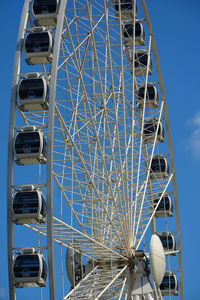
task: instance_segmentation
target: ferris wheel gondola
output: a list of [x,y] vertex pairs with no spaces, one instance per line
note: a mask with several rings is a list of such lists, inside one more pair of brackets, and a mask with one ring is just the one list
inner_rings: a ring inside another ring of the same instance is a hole
[[[148,83],[146,89],[146,94],[145,91],[145,86],[143,85],[141,86],[137,89],[135,97],[136,97],[136,101],[138,108],[142,108],[144,105],[144,100],[145,102],[145,107],[148,108],[154,108],[158,107],[159,99],[159,95],[156,87],[154,84]],[[144,96],[145,94],[146,96],[146,97]]]
[[167,232],[163,232],[159,234],[159,237],[162,243],[164,250],[166,254],[169,253],[172,255],[173,255],[173,252],[176,251],[176,242],[174,237],[172,233]]
[[164,276],[163,280],[160,286],[160,289],[163,296],[178,295],[178,282],[175,274],[171,272],[167,271]]
[[18,253],[15,258],[13,264],[13,271],[14,283],[16,287],[32,287],[41,286],[39,287],[45,286],[45,281],[46,283],[48,273],[46,261],[44,259],[42,254],[35,252],[35,249],[31,248],[25,248],[27,249],[22,249],[22,253]]
[[[155,214],[155,217],[159,218],[160,217],[169,217],[173,216],[173,206],[172,201],[170,195],[166,194],[164,194],[162,198],[161,196],[161,201],[159,201],[161,195],[159,195],[153,200],[154,206],[155,209],[157,207]],[[160,204],[157,206],[158,202]]]
[[53,42],[51,33],[43,27],[37,27],[33,29],[33,31],[28,33],[25,38],[24,45],[24,50],[27,57],[26,63],[30,64],[48,64],[52,62],[52,50]]
[[36,26],[55,26],[57,22],[57,18],[59,6],[59,0],[33,0],[32,3],[32,11],[34,19],[34,24],[35,22]]
[[18,96],[21,106],[21,110],[43,110],[48,109],[49,91],[49,87],[46,78],[43,77],[45,76],[41,76],[37,73],[26,74],[26,78],[23,78],[20,82],[18,86]]
[[17,224],[44,223],[45,223],[46,211],[46,202],[42,193],[40,190],[34,188],[34,186],[30,185],[26,185],[16,192],[13,198],[13,222]]
[[[161,122],[158,123],[158,121],[154,119],[150,119],[144,123],[144,128],[143,132],[144,140],[145,143],[153,142],[156,134],[157,132],[156,142],[164,142],[164,130]],[[157,128],[158,126],[158,130]]]
[[[125,22],[124,21],[123,28],[123,36],[125,44],[129,46],[133,45],[133,36],[135,39],[135,45],[144,45],[145,41],[145,33],[143,25],[141,21],[136,21],[134,26],[133,22],[129,21]],[[134,27],[135,25],[135,34],[133,34]]]
[[151,163],[150,178],[153,180],[159,180],[164,178],[168,178],[169,174],[169,166],[167,160],[164,156],[156,155],[155,155],[152,160]]
[[78,245],[78,242],[75,250],[74,247],[72,248],[68,248],[66,254],[66,269],[68,277],[72,287],[73,288],[78,284],[85,274],[85,266],[83,265],[82,258],[81,249]]
[[35,126],[31,127],[27,126],[29,127],[24,127],[23,130],[17,133],[14,142],[14,150],[16,158],[16,163],[24,165],[25,164],[37,164],[46,163],[46,151],[47,149],[46,140],[42,132],[34,127]]
[[[146,50],[137,50],[136,54],[135,52],[134,66],[135,72],[135,76],[145,76],[146,73],[148,73],[148,75],[152,75],[153,64],[152,63],[151,59],[152,58],[148,59],[149,55]],[[148,60],[150,60],[149,67],[148,64]]]
[[[137,13],[137,5],[135,0],[113,0],[114,2],[114,8],[118,17],[121,11],[121,18],[124,20],[128,19],[129,20],[133,19],[134,17],[134,11],[136,15]],[[135,4],[135,9],[134,7]]]

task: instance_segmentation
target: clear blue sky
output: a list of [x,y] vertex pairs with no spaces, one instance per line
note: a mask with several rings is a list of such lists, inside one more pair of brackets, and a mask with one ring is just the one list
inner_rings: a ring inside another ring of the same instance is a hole
[[[200,207],[199,191],[200,179],[199,171],[200,167],[200,102],[197,88],[200,84],[199,70],[200,68],[200,61],[198,56],[200,51],[200,40],[199,36],[200,20],[199,16],[200,8],[200,0],[170,0],[166,1],[154,0],[146,0],[156,41],[166,94],[172,138],[176,171],[181,225],[183,257],[184,284],[185,300],[199,300],[199,267],[198,250],[200,246],[200,233],[199,235],[200,221],[199,215]],[[8,299],[7,243],[6,238],[6,185],[7,153],[7,143],[11,86],[14,59],[17,35],[23,3],[23,0],[10,0],[8,1],[1,1],[0,8],[1,42],[0,51],[1,81],[1,118],[0,116],[2,141],[0,146],[1,168],[1,198],[0,205],[1,209],[0,236],[0,299]],[[28,300],[36,299],[30,295]]]

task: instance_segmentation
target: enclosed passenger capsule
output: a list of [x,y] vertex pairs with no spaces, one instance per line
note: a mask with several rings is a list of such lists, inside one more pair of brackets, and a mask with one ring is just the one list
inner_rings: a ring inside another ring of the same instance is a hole
[[165,157],[159,155],[155,155],[152,160],[150,170],[150,178],[154,180],[158,180],[168,178],[169,172],[169,166]]
[[[144,125],[143,134],[144,142],[149,143],[154,142],[155,136],[157,131],[157,135],[156,142],[163,142],[164,140],[164,130],[161,122],[160,121],[158,125],[158,121],[156,119],[153,119],[146,121]],[[158,126],[158,130],[157,128]]]
[[34,287],[38,286],[42,287],[45,286],[45,281],[46,283],[48,273],[47,266],[45,259],[44,259],[42,254],[38,253],[36,253],[34,248],[24,248],[23,250],[22,248],[22,253],[17,254],[17,255],[14,260],[13,265],[13,273],[14,285],[17,287]]
[[25,185],[27,186],[22,186],[22,189],[16,192],[13,198],[13,222],[17,224],[22,224],[41,223],[45,223],[46,209],[46,202],[42,193],[39,189],[35,189],[34,186],[30,185]]
[[117,15],[119,18],[119,14],[121,10],[121,19],[124,20],[129,20],[134,18],[134,3],[135,5],[135,14],[137,14],[137,8],[136,1],[134,0],[113,0],[114,2],[114,7]]
[[26,35],[25,40],[24,47],[25,53],[27,57],[26,62],[29,64],[47,64],[52,62],[52,36],[50,32],[43,27],[36,27],[30,32]]
[[176,242],[174,236],[169,232],[162,232],[162,233],[158,235],[162,243],[164,251],[165,251],[167,255],[168,251],[169,253],[175,251],[176,249]]
[[165,274],[161,284],[160,287],[161,292],[163,296],[174,295],[178,295],[178,282],[175,274],[171,272],[167,271]]
[[72,246],[75,248],[69,248],[67,249],[66,258],[66,269],[68,277],[72,287],[76,286],[81,279],[82,279],[85,272],[85,267],[82,262],[82,257],[79,246]]
[[[164,194],[164,195],[161,200],[159,204],[155,213],[155,217],[171,217],[173,214],[173,206],[171,198],[168,194]],[[153,200],[154,204],[154,209],[155,209],[160,198],[160,195],[157,196],[159,197]]]
[[135,71],[135,76],[146,76],[147,70],[148,68],[148,75],[151,75],[152,73],[152,72],[153,65],[150,57],[149,66],[147,69],[148,63],[148,59],[149,55],[148,55],[147,51],[143,50],[140,50],[135,53],[135,59],[134,63]]
[[35,20],[34,22],[36,26],[55,26],[57,22],[57,18],[59,5],[59,0],[33,0],[32,5],[32,12]]
[[21,109],[22,111],[27,110],[43,110],[48,108],[49,94],[49,87],[47,81],[44,77],[40,77],[38,73],[33,73],[31,74],[27,74],[27,77],[22,79],[19,84],[18,87],[18,97],[21,105]]
[[[131,21],[124,23],[123,28],[123,35],[124,43],[129,46],[133,44],[134,32],[133,30],[134,26],[133,22],[129,22]],[[145,34],[142,22],[140,21],[136,21],[135,24],[135,45],[144,45],[145,41]]]
[[[145,107],[148,108],[158,107],[159,99],[159,97],[157,89],[155,85],[150,83],[147,84],[146,93],[146,100]],[[137,90],[135,95],[136,97],[136,101],[138,108],[142,108],[144,106],[145,92],[145,86],[141,85]]]
[[17,134],[14,141],[14,150],[16,158],[16,163],[19,164],[25,165],[26,164],[35,164],[46,163],[46,151],[47,147],[46,140],[41,131],[42,130],[37,130],[34,126],[32,127],[25,127],[22,132],[17,133]]

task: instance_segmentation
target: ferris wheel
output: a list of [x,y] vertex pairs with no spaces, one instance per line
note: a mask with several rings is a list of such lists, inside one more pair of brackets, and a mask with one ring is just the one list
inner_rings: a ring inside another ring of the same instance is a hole
[[131,299],[136,300],[149,299],[172,299],[178,295],[180,300],[184,299],[183,288],[182,255],[176,182],[173,156],[164,88],[153,34],[145,0],[83,0],[25,0],[18,36],[14,68],[12,87],[8,152],[8,197],[7,201],[8,221],[8,259],[10,300],[25,299],[23,295],[34,295],[34,299]]

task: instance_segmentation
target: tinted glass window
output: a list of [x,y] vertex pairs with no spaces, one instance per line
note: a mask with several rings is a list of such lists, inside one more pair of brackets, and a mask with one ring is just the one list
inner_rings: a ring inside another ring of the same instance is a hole
[[[131,23],[129,24],[125,24],[124,29],[124,36],[125,38],[132,37],[133,37],[133,24]],[[135,25],[135,36],[138,37],[141,35],[141,26],[140,22],[136,22]]]
[[174,249],[173,248],[173,240],[171,236],[170,235],[168,236],[160,236],[160,238],[164,248],[170,250]]
[[45,218],[46,214],[46,202],[43,195],[41,196],[42,198],[42,202],[41,213]]
[[135,56],[135,67],[141,67],[141,65],[147,66],[148,59],[148,55],[143,53],[137,53]]
[[[155,98],[155,91],[153,86],[147,86],[147,94],[146,92],[147,96],[147,99],[152,100],[156,99]],[[145,87],[140,87],[138,91],[138,96],[143,99],[144,99],[144,97]]]
[[138,37],[141,35],[141,23],[140,22],[136,22],[135,25],[135,36]]
[[147,135],[157,132],[156,131],[157,126],[152,123],[146,123],[148,124],[144,124],[144,134]]
[[144,99],[144,94],[145,88],[144,87],[140,87],[138,91],[138,96],[139,98]]
[[39,99],[43,98],[44,88],[44,84],[42,79],[40,78],[38,79],[26,79],[21,81],[19,88],[19,95],[20,99],[24,100],[25,99]]
[[122,11],[125,10],[132,10],[133,8],[133,0],[119,0],[119,2],[119,3],[118,3],[118,0],[115,0],[115,8],[118,12],[119,10],[119,4],[120,3],[121,5],[121,9]]
[[37,33],[29,33],[26,37],[25,44],[25,48],[27,53],[33,53],[48,52],[49,50],[49,46],[50,42],[49,39],[49,34],[46,32],[41,32]]
[[165,160],[162,158],[154,158],[156,159],[152,159],[151,170],[154,172],[164,172],[166,171],[166,167]]
[[146,35],[145,37],[145,32],[143,28],[143,33],[142,36],[144,41],[145,39]]
[[124,27],[124,37],[126,38],[134,36],[133,35],[133,24],[126,24]]
[[17,154],[22,154],[35,153],[39,153],[40,147],[40,140],[39,133],[37,132],[28,132],[26,133],[22,132],[17,135],[15,142],[15,150]]
[[161,290],[168,290],[170,289],[174,290],[175,288],[175,279],[173,275],[167,275],[167,276],[165,275],[161,284],[160,287]]
[[[168,197],[167,196],[163,198],[162,198],[159,204],[157,209],[158,211],[169,210],[170,208],[170,202]],[[154,207],[155,207],[159,200],[160,199],[155,199],[154,202]]]
[[74,265],[73,263],[74,267],[75,279],[75,284],[77,284],[82,278],[82,263],[81,254],[77,252],[74,252]]
[[165,247],[170,250],[172,250],[174,245],[174,241],[171,235],[167,236],[169,237],[162,237],[166,239],[161,241],[163,242],[161,243],[165,243],[166,246]]
[[33,5],[33,10],[34,14],[53,14],[56,12],[57,6],[57,2],[59,1],[55,0],[34,0]]
[[[144,124],[144,134],[148,135],[149,134],[156,133],[157,128],[158,124],[150,123],[146,123],[148,124]],[[161,127],[159,123],[158,131],[158,135],[160,135]]]
[[24,214],[33,213],[37,213],[38,209],[39,200],[37,191],[32,191],[34,192],[17,192],[15,195],[13,203],[13,209],[15,214]]
[[43,146],[42,153],[46,158],[47,146],[47,145],[45,137],[43,137]]
[[44,258],[42,258],[42,264],[43,268],[42,266],[42,272],[41,276],[44,280],[45,282],[47,278],[48,273],[47,275],[48,271],[46,261],[45,262]]
[[167,238],[165,237],[160,237],[162,243],[164,248],[168,248],[167,247],[168,242],[167,244]]
[[46,97],[47,102],[49,99],[49,85],[47,84]]
[[148,88],[147,86],[147,91],[148,97],[150,100],[154,100],[155,98],[155,90],[153,86],[149,86]]
[[14,274],[16,278],[35,277],[37,277],[39,274],[39,260],[38,255],[18,255],[16,259],[14,265]]

